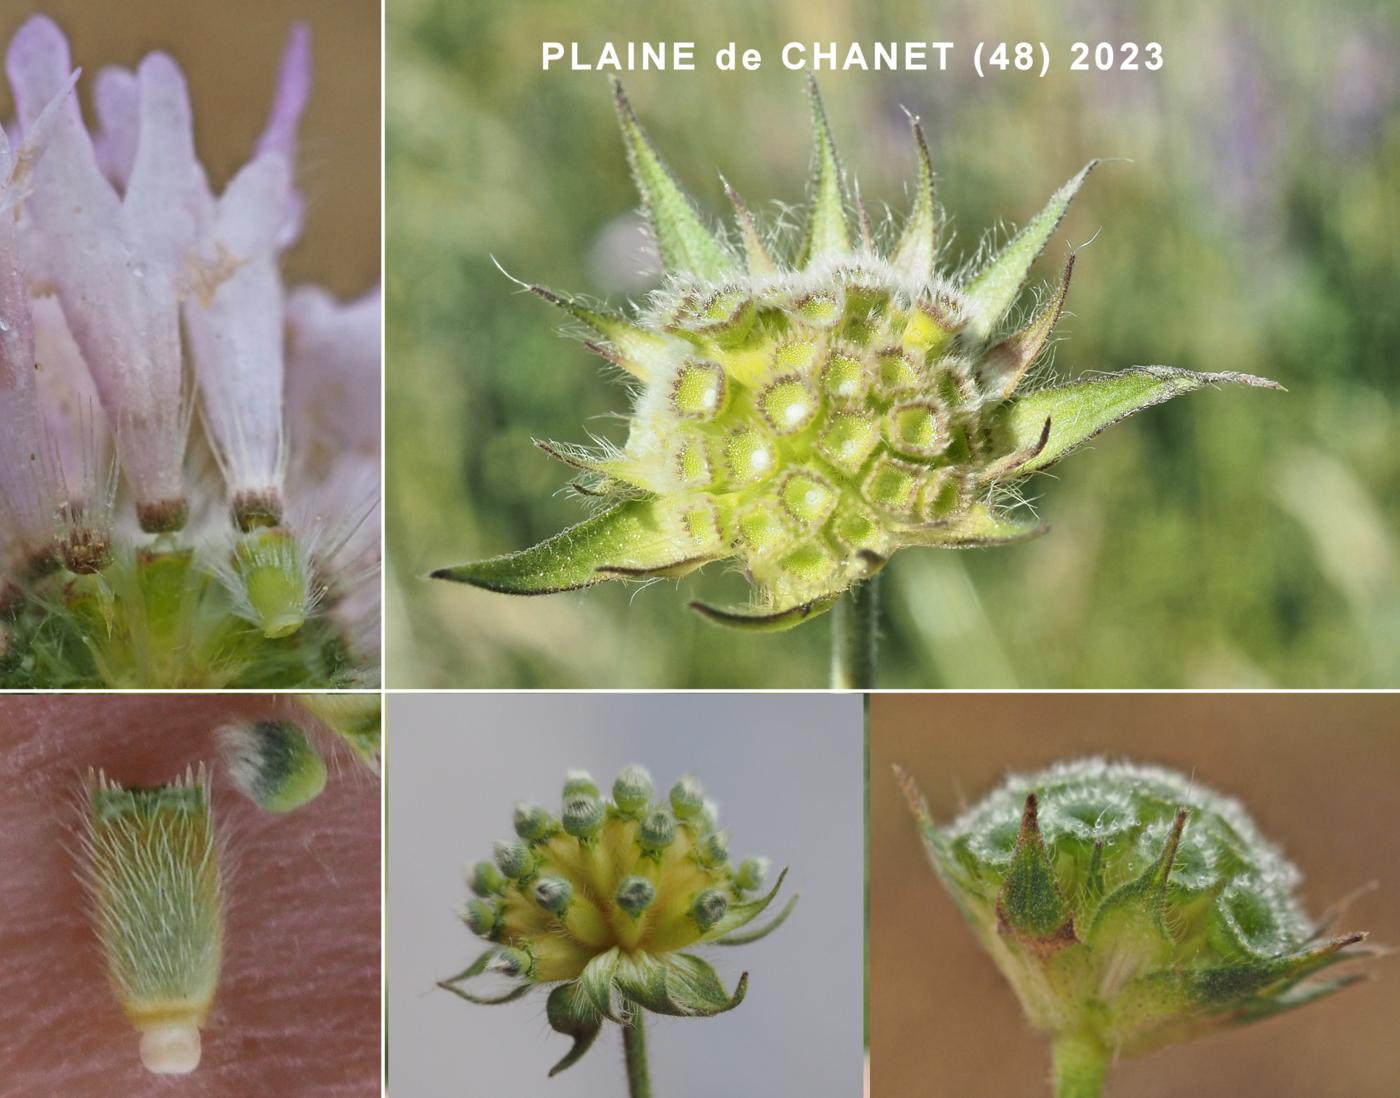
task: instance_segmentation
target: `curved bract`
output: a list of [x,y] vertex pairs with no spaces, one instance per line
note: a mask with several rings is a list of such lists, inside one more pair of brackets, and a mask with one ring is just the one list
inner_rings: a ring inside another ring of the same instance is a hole
[[[707,945],[740,945],[759,940],[787,919],[796,897],[770,922],[758,930],[745,930],[775,899],[787,872],[763,892],[766,863],[759,858],[730,863],[727,832],[718,829],[714,810],[694,778],[682,777],[664,800],[653,804],[651,779],[641,767],[630,766],[619,775],[608,800],[584,771],[569,772],[559,817],[536,805],[520,804],[515,813],[516,840],[497,842],[494,862],[479,862],[467,876],[475,897],[462,908],[461,918],[474,933],[494,943],[466,969],[439,985],[469,1001],[487,1005],[514,1001],[538,986],[551,988],[546,1011],[552,1028],[573,1038],[574,1046],[550,1074],[570,1066],[588,1050],[607,1020],[629,1025],[640,1010],[675,1016],[711,1016],[737,1007],[747,991],[747,973],[731,993],[706,961],[689,951]],[[462,986],[491,972],[511,981],[507,990],[487,997]]]
[[1362,934],[1329,937],[1305,915],[1295,895],[1301,874],[1259,832],[1240,804],[1169,770],[1092,759],[1056,765],[1035,775],[1015,776],[947,826],[936,825],[911,781],[900,775],[934,868],[1017,995],[1030,1023],[1054,1036],[1059,1093],[1095,1095],[1112,1060],[1282,1012],[1339,990],[1357,977],[1323,972],[1358,955]]
[[976,547],[1014,543],[1046,529],[1023,511],[1010,509],[1008,486],[1051,465],[1123,417],[1192,389],[1225,381],[1272,387],[1272,382],[1236,373],[1202,374],[1152,365],[1037,389],[1025,381],[1052,339],[1074,267],[1072,255],[1055,290],[1019,328],[1005,324],[1029,273],[1094,164],[1085,165],[1001,250],[960,278],[940,271],[931,161],[918,120],[911,120],[919,168],[914,206],[898,239],[880,247],[859,204],[849,199],[827,120],[813,83],[811,97],[816,149],[811,209],[794,256],[765,240],[743,201],[730,189],[738,228],[733,237],[713,231],[658,157],[619,86],[616,99],[626,150],[668,277],[638,316],[609,312],[532,285],[529,289],[590,331],[588,345],[633,381],[634,403],[625,445],[596,449],[542,442],[541,449],[578,471],[577,489],[600,506],[596,515],[528,550],[437,571],[434,576],[511,594],[540,594],[585,587],[605,580],[679,576],[713,561],[735,559],[755,587],[751,606],[728,608],[695,606],[718,624],[768,630],[789,628],[828,609],[844,590],[876,573],[898,549],[921,546]]

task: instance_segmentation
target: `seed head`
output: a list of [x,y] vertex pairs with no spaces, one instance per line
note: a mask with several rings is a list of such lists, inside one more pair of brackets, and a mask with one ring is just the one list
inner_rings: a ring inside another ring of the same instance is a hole
[[900,775],[934,868],[1018,997],[1030,1022],[1055,1038],[1057,1069],[1092,1077],[1119,1055],[1135,1055],[1221,1028],[1277,1014],[1342,988],[1356,977],[1323,971],[1359,955],[1360,933],[1331,938],[1307,917],[1295,895],[1302,876],[1258,830],[1241,805],[1169,770],[1089,759],[1055,765],[1034,775],[1014,776],[947,826],[935,825],[912,782]]
[[811,84],[817,165],[809,214],[796,251],[786,256],[762,237],[744,203],[730,190],[738,216],[737,240],[714,232],[660,160],[619,86],[614,88],[624,144],[666,271],[666,282],[635,317],[594,308],[535,285],[528,288],[592,331],[590,346],[631,376],[635,398],[625,444],[592,449],[550,442],[541,448],[583,475],[583,493],[603,502],[599,514],[528,550],[435,572],[435,576],[508,593],[539,594],[584,587],[606,580],[681,576],[711,562],[735,559],[754,586],[753,605],[735,608],[693,607],[718,624],[762,630],[787,629],[827,610],[846,589],[878,572],[899,548],[1004,545],[1036,536],[1046,528],[1008,507],[1015,483],[1048,467],[1120,419],[1184,392],[1222,381],[1273,387],[1273,383],[1238,373],[1203,374],[1153,365],[1037,389],[1027,379],[1051,340],[1069,288],[1072,254],[1055,291],[1019,328],[1006,323],[1031,270],[1095,163],[1086,164],[1004,247],[958,278],[937,268],[938,228],[930,157],[917,119],[911,124],[918,171],[914,205],[897,239],[876,247],[857,201],[847,196],[826,114]]

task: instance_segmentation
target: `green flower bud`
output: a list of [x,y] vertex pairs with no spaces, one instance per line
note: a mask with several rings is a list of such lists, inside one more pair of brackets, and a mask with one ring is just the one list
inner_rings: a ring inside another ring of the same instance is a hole
[[691,915],[702,931],[707,931],[722,919],[728,910],[728,900],[724,893],[715,889],[701,891],[695,898],[691,907]]
[[490,938],[496,926],[497,914],[494,906],[482,899],[477,898],[468,902],[463,911],[462,917],[472,932],[483,938]]
[[596,798],[600,796],[599,788],[587,771],[579,769],[572,769],[567,771],[562,796],[565,801],[576,794],[586,794]]
[[755,891],[761,888],[768,869],[768,860],[764,858],[748,858],[741,862],[735,873],[734,882],[736,888],[742,891]]
[[614,803],[623,814],[634,817],[645,811],[649,804],[653,791],[652,781],[647,771],[641,766],[631,765],[620,772],[614,783],[612,794]]
[[573,885],[565,878],[550,875],[537,877],[532,887],[532,894],[537,904],[544,910],[557,916],[562,916],[567,910],[573,895]]
[[507,879],[493,863],[483,861],[475,864],[468,878],[469,887],[480,898],[504,893],[507,886]]
[[499,840],[495,843],[494,852],[497,866],[502,874],[513,880],[522,881],[528,879],[535,869],[535,860],[528,846],[520,841]]
[[644,877],[636,876],[628,876],[621,881],[616,891],[614,899],[618,906],[629,915],[636,918],[652,905],[656,897],[656,890],[651,881]]
[[1053,1035],[1057,1093],[1095,1098],[1112,1060],[1297,1007],[1347,985],[1349,978],[1321,975],[1328,966],[1357,955],[1358,933],[1327,939],[1305,914],[1294,894],[1301,875],[1258,831],[1241,806],[1182,775],[1162,769],[1089,759],[1013,778],[947,826],[936,826],[912,784],[902,778],[934,867],[1019,998],[1031,1023]]
[[697,858],[702,865],[708,868],[713,868],[724,865],[728,860],[729,855],[728,842],[728,834],[724,831],[709,831],[698,843],[696,849]]
[[532,290],[594,332],[593,347],[638,382],[625,445],[596,450],[550,445],[546,450],[589,475],[588,494],[606,500],[602,510],[562,535],[514,554],[438,570],[434,576],[515,594],[541,594],[590,586],[601,578],[677,577],[708,563],[734,558],[755,588],[754,608],[695,607],[717,624],[764,630],[787,629],[822,613],[902,548],[999,545],[1038,536],[1046,528],[1001,503],[1017,494],[999,491],[1045,469],[1123,418],[1174,396],[1222,382],[1274,387],[1274,383],[1239,373],[1204,374],[1152,365],[1034,388],[1026,380],[1050,343],[1067,294],[1072,258],[1055,292],[1014,332],[1003,331],[1032,269],[1095,163],[1086,165],[997,253],[965,272],[941,272],[931,159],[917,120],[912,127],[918,175],[914,206],[897,241],[882,255],[866,232],[854,233],[834,142],[813,86],[818,174],[811,216],[793,253],[780,255],[766,245],[746,207],[734,194],[743,253],[711,228],[665,167],[628,106],[621,111],[628,152],[668,280],[636,317],[595,309],[536,286]]
[[702,786],[693,776],[686,775],[677,781],[670,791],[669,797],[672,808],[677,818],[684,821],[701,814],[704,806],[704,794]]
[[301,807],[319,795],[326,784],[327,770],[320,754],[297,723],[279,720],[231,722],[216,732],[225,761],[225,770],[234,785],[255,803],[269,812],[286,812]]
[[534,963],[530,953],[525,950],[511,947],[504,947],[497,950],[487,965],[488,969],[509,977],[516,978],[528,977],[532,971]]
[[548,838],[557,827],[557,823],[547,811],[539,805],[522,802],[517,804],[514,813],[514,827],[520,838],[528,842],[536,842]]
[[606,813],[597,795],[579,791],[565,799],[562,820],[564,830],[570,835],[585,842],[594,839],[603,825]]
[[676,822],[671,812],[664,808],[656,808],[649,813],[641,823],[637,835],[638,842],[645,853],[656,855],[671,845],[676,835]]

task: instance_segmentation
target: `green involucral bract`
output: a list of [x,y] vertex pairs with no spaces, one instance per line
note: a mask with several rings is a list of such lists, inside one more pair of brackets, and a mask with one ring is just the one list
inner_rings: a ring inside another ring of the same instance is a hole
[[763,238],[743,202],[730,190],[737,215],[737,240],[714,231],[679,187],[645,135],[619,86],[615,95],[626,149],[668,278],[635,318],[585,305],[538,286],[528,287],[592,331],[587,345],[629,375],[636,395],[625,446],[598,450],[542,442],[543,450],[579,471],[578,489],[601,503],[596,515],[528,550],[437,571],[434,576],[516,595],[578,589],[604,580],[680,576],[711,561],[738,560],[756,590],[749,607],[695,607],[721,624],[761,629],[786,629],[828,609],[846,589],[877,572],[897,549],[917,546],[976,547],[1016,542],[1042,533],[1045,527],[1006,506],[1012,483],[1047,467],[1126,416],[1187,391],[1220,382],[1277,387],[1254,376],[1145,366],[1031,390],[1024,381],[1050,342],[1070,281],[1072,254],[1056,290],[1021,327],[1005,322],[1038,258],[1094,164],[1087,164],[998,252],[956,280],[937,268],[939,224],[930,158],[917,119],[912,124],[918,160],[917,197],[899,238],[882,252],[858,203],[850,203],[826,118],[814,84],[810,87],[817,161],[809,217],[792,261]]
[[1360,978],[1356,973],[1322,973],[1334,965],[1361,955],[1363,934],[1327,937],[1327,926],[1310,922],[1295,897],[1301,874],[1258,831],[1240,804],[1169,770],[1092,759],[1059,764],[1037,774],[1014,777],[946,827],[936,825],[910,779],[899,773],[933,866],[1018,998],[1031,1024],[1052,1034],[1057,1095],[1095,1098],[1108,1066],[1120,1056],[1140,1054],[1221,1028],[1266,1018],[1325,996]]
[[101,563],[76,571],[49,565],[0,591],[0,687],[4,689],[181,688],[353,687],[371,685],[376,681],[342,627],[322,609],[336,595],[286,529],[260,528],[240,535],[224,562],[204,550],[178,546],[174,535],[160,537],[149,547],[104,549]]
[[[536,987],[548,987],[547,1014],[551,1027],[575,1040],[571,1050],[552,1068],[551,1076],[574,1064],[591,1046],[607,1020],[630,1024],[644,1011],[680,1017],[716,1015],[738,1006],[747,991],[747,972],[730,993],[707,962],[689,951],[704,945],[742,945],[759,940],[784,922],[797,902],[795,895],[771,922],[755,930],[742,930],[769,907],[782,886],[786,870],[768,891],[761,893],[765,864],[760,858],[729,865],[727,833],[716,830],[715,814],[694,777],[682,778],[666,798],[653,803],[650,778],[642,768],[630,765],[619,777],[608,800],[585,772],[569,772],[558,819],[537,805],[521,804],[515,811],[516,839],[496,843],[494,862],[480,862],[466,874],[473,895],[460,916],[471,931],[493,943],[469,967],[438,985],[473,1003],[496,1004],[517,1000]],[[461,986],[490,972],[506,978],[514,985],[495,996],[482,996]]]

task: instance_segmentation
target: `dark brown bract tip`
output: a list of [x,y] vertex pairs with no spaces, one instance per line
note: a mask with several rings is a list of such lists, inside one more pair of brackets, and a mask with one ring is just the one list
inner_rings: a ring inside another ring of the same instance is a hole
[[137,504],[137,514],[140,527],[144,532],[154,534],[172,533],[183,529],[188,520],[189,514],[188,502],[183,496],[154,502],[145,502]]
[[240,531],[247,533],[256,528],[273,527],[277,526],[282,522],[283,505],[280,493],[275,487],[260,490],[239,492],[232,501],[231,510],[234,521]]

